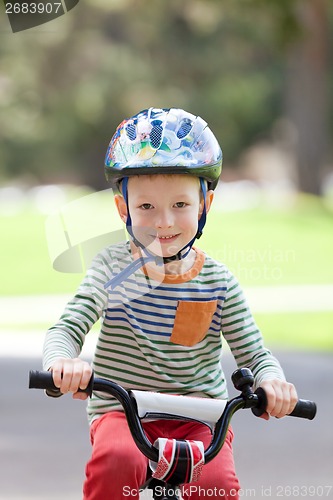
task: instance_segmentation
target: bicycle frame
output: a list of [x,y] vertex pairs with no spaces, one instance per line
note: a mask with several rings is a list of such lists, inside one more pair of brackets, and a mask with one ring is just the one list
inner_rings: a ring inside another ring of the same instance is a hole
[[[228,401],[222,414],[215,425],[210,445],[204,451],[204,463],[210,462],[219,452],[223,446],[230,422],[234,414],[241,409],[250,408],[256,416],[260,416],[265,410],[267,402],[264,391],[260,388],[253,393],[252,388],[254,379],[250,370],[243,368],[235,371],[232,376],[232,380],[236,388],[241,394]],[[106,392],[117,399],[123,407],[132,436],[137,446],[144,455],[150,460],[157,463],[159,459],[159,450],[147,439],[138,412],[137,404],[134,395],[113,381],[92,377],[88,386],[84,391],[91,396],[93,390]],[[180,498],[178,494],[182,482],[172,481],[166,482],[153,478],[146,482],[143,487],[153,489],[153,497],[162,500],[175,500]],[[59,390],[54,384],[51,372],[30,371],[29,388],[36,388],[48,390],[59,395]],[[316,405],[311,401],[299,400],[291,415],[312,420],[316,413]],[[166,495],[161,497],[161,491],[165,491]],[[157,488],[159,493],[155,495]]]

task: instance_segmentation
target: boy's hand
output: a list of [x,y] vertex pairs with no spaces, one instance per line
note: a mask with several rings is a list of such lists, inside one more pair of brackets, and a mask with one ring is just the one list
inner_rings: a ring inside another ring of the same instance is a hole
[[87,400],[88,394],[81,392],[77,392],[79,388],[84,389],[88,386],[92,373],[92,368],[88,363],[78,358],[71,359],[63,358],[59,358],[53,365],[51,369],[54,383],[60,390],[64,394],[68,392],[73,392],[73,399]]
[[269,416],[280,418],[284,417],[292,412],[297,402],[298,398],[296,390],[293,384],[277,379],[264,381],[259,385],[265,391],[267,398],[267,405],[266,412],[262,416],[266,421],[271,417]]

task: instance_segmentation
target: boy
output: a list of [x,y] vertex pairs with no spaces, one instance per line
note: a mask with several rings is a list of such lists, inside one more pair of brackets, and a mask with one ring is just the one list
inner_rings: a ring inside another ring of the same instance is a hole
[[[78,357],[85,337],[96,320],[103,318],[92,367],[97,376],[111,379],[127,388],[214,398],[227,398],[226,381],[221,367],[222,335],[229,344],[238,366],[247,366],[254,372],[256,386],[264,387],[268,398],[267,416],[282,417],[292,411],[297,401],[296,390],[292,384],[287,383],[279,363],[263,345],[262,338],[247,306],[237,281],[226,267],[193,247],[194,240],[201,235],[222,168],[222,153],[216,138],[203,120],[179,109],[151,109],[143,111],[120,124],[111,141],[106,155],[105,170],[107,178],[117,192],[115,201],[120,217],[125,222],[131,241],[108,247],[96,257],[84,281],[57,324],[48,331],[44,351],[44,368],[52,370],[55,384],[63,393],[74,392],[73,398],[83,399],[87,396],[76,391],[87,386],[91,373],[91,366]],[[94,393],[87,407],[91,426],[92,456],[87,465],[84,492],[84,500],[126,499],[125,491],[138,491],[146,476],[147,460],[139,451],[131,438],[124,415],[118,402],[102,393]],[[225,444],[216,458],[205,466],[196,491],[225,491],[225,498],[238,498],[239,485],[235,472],[232,450],[233,430],[229,429]],[[211,439],[209,429],[202,424],[165,421],[154,421],[143,424],[151,442],[161,436],[202,441],[206,448]],[[183,497],[188,500],[187,491],[192,491],[191,500],[199,498],[194,489],[186,489]]]

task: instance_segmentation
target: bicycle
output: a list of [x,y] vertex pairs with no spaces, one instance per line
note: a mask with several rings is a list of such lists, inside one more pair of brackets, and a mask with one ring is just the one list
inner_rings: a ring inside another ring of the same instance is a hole
[[[220,451],[224,443],[230,421],[235,413],[241,409],[251,409],[254,415],[261,416],[265,411],[267,403],[265,392],[261,387],[253,392],[254,377],[249,369],[243,368],[235,371],[232,375],[232,381],[236,390],[241,391],[239,395],[228,401],[155,393],[125,389],[116,383],[105,379],[92,377],[88,386],[84,391],[90,396],[94,390],[105,392],[114,397],[120,402],[124,410],[131,433],[138,448],[149,460],[153,474],[147,470],[147,480],[139,490],[151,489],[154,500],[181,500],[180,491],[180,485],[191,482],[199,475],[203,464],[211,461]],[[212,430],[212,437],[210,445],[204,451],[198,443],[182,440],[172,440],[172,454],[160,450],[147,439],[141,421],[145,418],[186,420],[193,421],[198,421],[210,426]],[[29,388],[42,389],[46,390],[48,395],[59,396],[61,391],[53,384],[52,372],[36,371],[29,371]],[[295,408],[290,415],[311,420],[315,417],[317,409],[315,402],[299,399]]]

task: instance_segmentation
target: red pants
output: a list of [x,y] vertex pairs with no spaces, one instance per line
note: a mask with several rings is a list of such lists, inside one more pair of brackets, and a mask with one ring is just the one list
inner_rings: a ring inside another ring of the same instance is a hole
[[[86,467],[86,480],[84,484],[84,500],[106,500],[139,499],[139,489],[146,479],[148,460],[137,448],[130,433],[125,416],[122,412],[115,411],[106,414],[94,421],[91,427],[92,456]],[[238,500],[239,483],[235,473],[232,447],[233,431],[229,428],[225,442],[220,452],[212,461],[205,465],[199,481],[183,486],[183,500],[196,500],[201,498]],[[206,449],[211,439],[211,434],[208,427],[199,423],[159,420],[142,424],[148,438],[152,443],[159,437],[199,440],[203,442]]]

